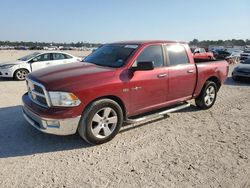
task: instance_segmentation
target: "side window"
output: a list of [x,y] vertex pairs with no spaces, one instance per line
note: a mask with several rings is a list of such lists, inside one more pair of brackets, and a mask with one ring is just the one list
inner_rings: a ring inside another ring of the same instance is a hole
[[45,53],[47,54],[43,54],[41,55],[36,57],[35,60],[36,58],[38,62],[41,61],[50,61],[51,60],[50,55],[49,53]]
[[196,48],[194,51],[194,53],[200,53],[200,48]]
[[189,59],[187,55],[186,50],[183,46],[178,44],[173,44],[175,45],[167,45],[166,47],[170,65],[189,64],[187,63],[189,63]]
[[65,54],[57,53],[53,53],[53,60],[59,60],[66,59],[66,55]]
[[204,48],[201,48],[200,52],[203,53],[205,53],[206,52]]
[[137,62],[144,61],[151,61],[155,64],[154,65],[155,68],[164,66],[164,64],[162,48],[160,45],[152,45],[154,46],[150,46],[144,49],[141,53],[137,59]]
[[73,58],[73,57],[67,54],[64,54],[66,58],[66,59],[70,59]]

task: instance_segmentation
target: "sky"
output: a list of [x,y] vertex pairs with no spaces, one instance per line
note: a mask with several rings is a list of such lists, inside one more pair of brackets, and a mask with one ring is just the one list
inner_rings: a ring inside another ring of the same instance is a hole
[[129,40],[166,40],[189,41],[195,38],[200,40],[237,39],[250,39],[250,0],[0,0],[0,40],[20,41],[59,42],[75,42],[82,41],[100,43]]

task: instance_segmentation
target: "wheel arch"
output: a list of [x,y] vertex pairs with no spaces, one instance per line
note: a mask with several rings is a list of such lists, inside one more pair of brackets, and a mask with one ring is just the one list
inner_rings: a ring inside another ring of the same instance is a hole
[[105,96],[99,97],[95,99],[88,103],[88,104],[85,109],[87,109],[87,107],[93,103],[93,102],[104,99],[109,99],[114,101],[121,107],[123,114],[125,120],[127,116],[127,114],[126,107],[124,103],[121,98],[118,97],[113,95],[109,95]]
[[213,76],[209,77],[206,81],[212,81],[216,84],[217,88],[217,90],[218,92],[221,86],[221,82],[219,78],[215,76]]

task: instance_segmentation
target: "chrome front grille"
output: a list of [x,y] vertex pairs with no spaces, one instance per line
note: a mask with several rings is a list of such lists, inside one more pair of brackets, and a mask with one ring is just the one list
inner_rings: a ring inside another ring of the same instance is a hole
[[28,79],[26,79],[27,86],[28,92],[29,97],[32,101],[40,106],[47,108],[51,106],[50,103],[50,101],[48,93],[43,85],[32,80]]

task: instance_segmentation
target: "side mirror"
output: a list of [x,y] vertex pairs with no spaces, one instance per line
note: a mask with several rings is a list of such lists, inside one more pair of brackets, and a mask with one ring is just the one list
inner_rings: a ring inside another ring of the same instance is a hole
[[33,63],[38,61],[38,59],[36,58],[34,58],[29,62]]
[[142,62],[137,62],[137,66],[136,67],[132,67],[130,68],[134,71],[144,71],[153,70],[154,69],[153,62],[151,61],[140,61]]

